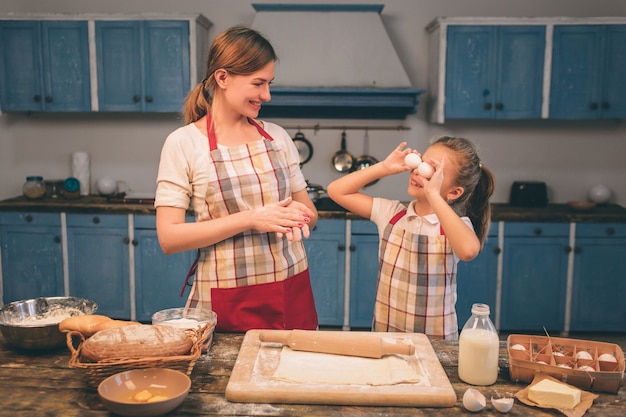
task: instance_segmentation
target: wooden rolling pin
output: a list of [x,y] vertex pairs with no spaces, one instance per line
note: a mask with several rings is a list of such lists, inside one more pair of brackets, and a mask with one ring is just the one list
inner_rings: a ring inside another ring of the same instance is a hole
[[260,342],[278,343],[289,347],[293,350],[372,358],[380,358],[385,355],[392,354],[413,355],[415,351],[415,345],[383,340],[383,338],[374,334],[359,334],[338,331],[333,332],[298,330],[289,331],[266,331],[259,334]]

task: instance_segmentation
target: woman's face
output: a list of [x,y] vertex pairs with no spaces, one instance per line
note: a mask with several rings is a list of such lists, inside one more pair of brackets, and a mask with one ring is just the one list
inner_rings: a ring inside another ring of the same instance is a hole
[[[437,168],[445,158],[443,169],[443,180],[441,186],[441,196],[447,200],[457,198],[461,195],[457,193],[459,188],[456,184],[457,174],[459,170],[459,165],[458,156],[452,149],[440,144],[434,144],[428,148],[422,156],[422,160],[429,163]],[[415,198],[423,194],[423,186],[426,179],[419,174],[417,169],[411,171],[409,181],[408,194]]]
[[263,103],[271,100],[270,89],[270,83],[274,78],[274,62],[270,62],[263,68],[253,73],[245,75],[236,75],[228,73],[224,82],[221,86],[226,105],[232,110],[246,117],[253,118],[257,117]]

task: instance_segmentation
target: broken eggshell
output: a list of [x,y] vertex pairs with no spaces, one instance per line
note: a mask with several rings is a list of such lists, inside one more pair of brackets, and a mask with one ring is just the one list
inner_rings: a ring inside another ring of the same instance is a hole
[[463,405],[465,409],[471,412],[476,412],[480,411],[485,408],[486,404],[486,399],[484,395],[476,389],[472,388],[468,388],[465,392],[463,396]]
[[514,402],[514,398],[493,398],[492,396],[491,400],[492,406],[498,411],[502,413],[507,413],[512,409]]

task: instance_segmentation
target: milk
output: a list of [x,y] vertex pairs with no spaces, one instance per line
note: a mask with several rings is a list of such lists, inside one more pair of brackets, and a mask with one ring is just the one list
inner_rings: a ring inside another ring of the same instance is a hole
[[498,372],[499,339],[497,334],[490,330],[477,328],[473,329],[462,329],[459,342],[458,376],[467,383],[474,385],[491,385],[496,381]]

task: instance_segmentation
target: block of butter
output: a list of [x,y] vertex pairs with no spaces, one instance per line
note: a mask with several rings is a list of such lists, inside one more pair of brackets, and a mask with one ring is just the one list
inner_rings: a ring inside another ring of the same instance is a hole
[[564,384],[547,379],[544,379],[529,388],[528,395],[529,399],[540,405],[552,407],[560,409],[572,409],[581,402],[581,390],[568,386]]

